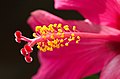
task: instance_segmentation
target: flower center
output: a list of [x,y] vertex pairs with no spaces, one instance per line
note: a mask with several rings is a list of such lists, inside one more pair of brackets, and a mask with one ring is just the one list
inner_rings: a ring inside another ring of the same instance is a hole
[[[35,38],[41,37],[41,40],[37,42],[37,47],[40,51],[44,52],[49,51],[53,51],[53,49],[62,47],[67,46],[68,46],[70,42],[75,40],[77,44],[80,40],[80,36],[75,35],[76,31],[77,33],[76,26],[73,26],[71,30],[68,25],[61,26],[63,25],[61,24],[56,25],[58,24],[51,24],[48,26],[43,25],[42,27],[40,26],[36,26],[35,34],[34,32],[33,35]],[[42,40],[43,38],[43,42]]]

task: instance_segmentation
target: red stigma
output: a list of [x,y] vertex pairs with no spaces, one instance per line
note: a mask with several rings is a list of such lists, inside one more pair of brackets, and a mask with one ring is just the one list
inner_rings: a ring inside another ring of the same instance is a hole
[[16,31],[15,34],[16,39],[17,38],[21,38],[22,34],[20,31]]
[[28,53],[29,51],[29,53],[33,51],[33,48],[28,45],[25,45],[24,48]]
[[28,54],[24,48],[21,49],[21,53],[23,56],[27,56]]
[[29,56],[25,56],[25,60],[27,63],[31,63],[33,59],[31,59],[33,58]]

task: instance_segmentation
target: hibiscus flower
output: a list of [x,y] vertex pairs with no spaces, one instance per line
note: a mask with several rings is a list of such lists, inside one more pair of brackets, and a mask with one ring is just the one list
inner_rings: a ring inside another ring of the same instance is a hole
[[[88,19],[88,20],[83,21],[75,20],[64,20],[60,18],[45,11],[39,10],[36,11],[31,13],[31,15],[28,20],[28,23],[35,32],[34,34],[33,32],[34,39],[29,39],[23,36],[21,32],[19,31],[18,30],[15,34],[17,43],[18,42],[22,42],[20,41],[23,40],[29,42],[21,49],[21,53],[25,56],[25,60],[28,62],[32,62],[32,58],[30,57],[30,53],[31,53],[33,49],[32,50],[33,45],[37,44],[40,50],[38,54],[41,65],[41,66],[37,73],[33,78],[34,79],[80,79],[102,71],[101,74],[100,79],[118,79],[120,78],[119,74],[120,74],[119,66],[120,56],[119,54],[120,50],[120,33],[119,29],[117,29],[119,25],[119,19],[117,18],[117,14],[119,14],[118,7],[119,9],[119,4],[120,2],[117,0],[110,0],[112,1],[106,0],[91,1],[87,0],[82,1],[80,0],[55,0],[55,8],[58,9],[69,9],[76,10],[81,13],[84,17]],[[42,44],[45,49],[42,49]],[[58,45],[56,47],[52,46],[54,45]],[[59,41],[63,40],[63,42],[62,43]],[[50,43],[49,47],[46,46]],[[112,28],[108,26],[116,27]],[[52,41],[55,44],[51,44]],[[115,7],[110,7],[111,5]],[[42,28],[44,30],[39,30]],[[51,30],[46,30],[46,29],[50,29]]]

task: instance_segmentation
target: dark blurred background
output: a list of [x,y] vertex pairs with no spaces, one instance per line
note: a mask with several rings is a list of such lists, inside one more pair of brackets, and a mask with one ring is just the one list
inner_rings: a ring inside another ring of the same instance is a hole
[[19,44],[14,41],[14,33],[17,29],[18,30],[22,31],[25,36],[32,38],[32,31],[28,24],[26,22],[28,17],[30,16],[30,12],[31,12],[38,9],[42,9],[50,12],[65,19],[82,19],[82,18],[77,12],[73,11],[59,11],[54,9],[54,1],[52,0],[0,0],[0,43],[1,41],[0,46],[0,79],[31,79],[31,75],[32,77],[37,71],[40,65],[37,58],[37,51],[36,47],[32,55],[32,56],[34,60],[33,62],[29,64],[25,62],[23,57],[20,53],[19,50],[23,47],[24,43]]

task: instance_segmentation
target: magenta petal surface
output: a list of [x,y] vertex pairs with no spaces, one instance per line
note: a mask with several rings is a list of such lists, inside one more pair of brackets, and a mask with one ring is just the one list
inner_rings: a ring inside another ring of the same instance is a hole
[[29,17],[27,22],[31,27],[33,30],[34,30],[37,25],[49,25],[51,23],[59,23],[57,22],[62,23],[64,23],[64,21],[60,18],[56,16],[54,16],[54,15],[42,10],[37,10],[33,12],[32,12],[30,17]]
[[[71,42],[69,46],[67,47],[60,48],[55,50],[51,52],[39,53],[39,59],[41,63],[41,66],[36,75],[31,78],[33,79],[79,79],[90,75],[98,72],[102,69],[105,64],[115,56],[115,53],[114,53],[108,49],[107,45],[106,47],[106,41],[108,40],[94,39],[81,39],[80,43],[78,44],[73,43],[75,42]],[[40,10],[36,10],[38,11],[33,12],[28,20],[28,22],[31,26],[33,29],[36,25],[40,25],[47,24],[45,25],[52,23],[59,23],[71,25],[77,25],[78,30],[82,32],[91,32],[103,34],[107,34],[111,33],[112,30],[115,35],[119,31],[113,30],[111,27],[109,30],[109,27],[99,27],[96,25],[86,23],[88,22],[80,21],[70,21],[72,20],[67,21],[62,19],[47,12]]]
[[100,79],[120,79],[120,55],[118,55],[112,59],[109,64],[106,65],[101,74]]
[[70,9],[75,10],[76,10],[86,18],[88,19],[94,23],[99,24],[111,26],[115,28],[119,28],[120,30],[120,9],[119,11],[120,7],[120,1],[118,0],[91,0],[93,1],[89,0],[55,0],[55,8],[58,9],[63,9],[67,10],[65,9],[69,10],[67,9],[72,10]]
[[39,53],[39,58],[41,62],[42,65],[41,66],[37,73],[32,79],[80,79],[84,77],[89,76],[96,73],[100,71],[109,60],[114,56],[113,52],[110,52],[104,45],[105,40],[98,40],[90,39],[92,40],[84,39],[77,45],[73,44],[70,45],[70,46],[54,50],[53,52]]

